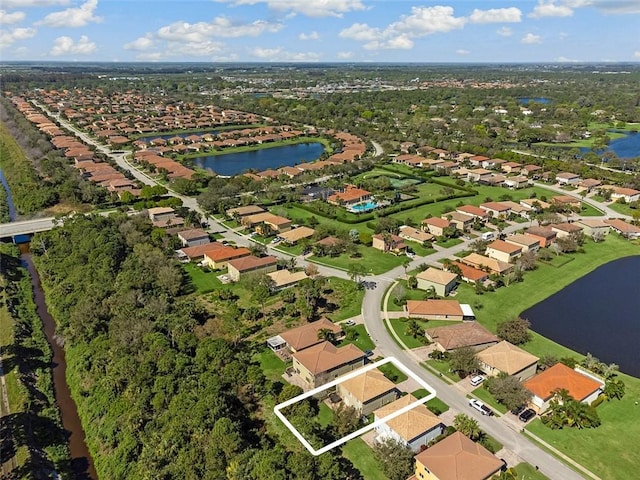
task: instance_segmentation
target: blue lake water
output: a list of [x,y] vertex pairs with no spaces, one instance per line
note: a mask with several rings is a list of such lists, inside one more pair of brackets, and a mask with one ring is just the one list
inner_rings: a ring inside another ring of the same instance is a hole
[[324,153],[324,146],[319,142],[287,145],[239,153],[232,153],[214,156],[198,157],[193,159],[194,164],[201,168],[209,170],[223,176],[230,176],[242,173],[250,169],[261,171],[268,169],[273,169],[285,166],[292,166],[302,163],[317,160]]
[[[631,158],[640,157],[640,132],[624,132],[626,137],[619,138],[611,141],[605,151],[612,151],[620,158]],[[585,147],[580,148],[581,153],[589,152],[592,149]]]
[[583,354],[590,353],[607,363],[616,363],[622,372],[640,378],[640,356],[638,350],[640,343],[640,255],[615,260],[598,268],[545,300],[522,313],[521,317],[530,320],[532,330],[558,343]]
[[531,102],[543,104],[549,104],[551,101],[551,99],[546,97],[521,97],[517,99],[519,103],[525,105]]

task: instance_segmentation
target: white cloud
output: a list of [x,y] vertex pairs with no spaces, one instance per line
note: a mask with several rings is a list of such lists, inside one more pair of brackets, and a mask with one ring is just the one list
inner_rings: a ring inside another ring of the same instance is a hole
[[455,17],[453,8],[445,6],[436,6],[432,7],[412,7],[410,15],[402,15],[399,20],[388,25],[384,30],[361,23],[356,23],[338,33],[340,37],[365,42],[364,48],[369,50],[388,49],[411,49],[414,45],[414,39],[437,33],[443,33],[458,29],[463,28],[467,20],[463,17]]
[[501,36],[506,37],[510,37],[513,33],[512,29],[508,27],[505,26],[505,27],[500,28],[496,33]]
[[298,38],[301,40],[315,40],[319,39],[319,34],[315,31],[313,31],[307,34],[305,33],[301,33]]
[[521,39],[521,43],[526,44],[538,44],[542,43],[541,40],[541,36],[530,33],[528,33]]
[[38,30],[31,28],[22,28],[20,27],[9,30],[0,30],[0,47],[4,48],[11,45],[17,41],[19,41],[34,37]]
[[556,59],[557,62],[568,63],[575,63],[579,62],[579,60],[573,59],[568,58],[563,56],[561,56]]
[[459,55],[467,55],[471,53],[469,50],[463,49],[457,49],[455,53]]
[[635,57],[633,58],[639,58],[640,60],[640,50],[636,50],[638,51],[635,51],[633,56]]
[[45,7],[59,5],[68,5],[70,2],[70,0],[3,0],[3,6],[10,9],[17,8],[40,7]]
[[607,14],[630,14],[640,13],[640,0],[564,0],[564,2],[568,7],[575,8],[593,7]]
[[25,13],[20,11],[16,12],[9,13],[4,10],[0,10],[0,24],[10,24],[17,23],[21,21],[26,17]]
[[132,42],[126,43],[123,47],[124,49],[129,50],[144,51],[149,49],[154,46],[154,41],[152,37],[152,34],[148,33],[144,37],[140,37]]
[[207,57],[213,57],[224,52],[225,46],[223,42],[208,40],[202,41],[180,42],[171,41],[167,45],[167,54],[170,56],[184,56]]
[[53,56],[78,55],[86,55],[92,53],[96,50],[96,44],[90,41],[87,36],[82,35],[76,43],[70,36],[62,36],[55,39],[51,50],[49,53]]
[[521,18],[522,14],[521,10],[515,7],[508,8],[504,8],[484,10],[474,9],[468,20],[472,23],[478,23],[482,24],[489,23],[516,23],[521,22]]
[[87,0],[85,3],[76,8],[69,8],[65,10],[48,14],[44,19],[36,23],[36,25],[43,25],[51,27],[81,27],[91,23],[98,23],[102,21],[102,18],[94,15],[94,12],[98,5],[98,0]]
[[528,16],[532,18],[557,17],[567,17],[573,15],[573,9],[566,5],[556,5],[554,0],[538,0],[538,5],[535,6],[533,10]]
[[301,62],[314,62],[320,60],[320,54],[313,52],[287,52],[282,47],[272,48],[263,48],[259,47],[252,50],[251,54],[255,57],[263,60],[280,62],[284,61]]
[[282,29],[283,25],[279,23],[272,23],[260,20],[247,24],[234,24],[226,17],[220,16],[209,22],[188,23],[179,21],[160,28],[157,33],[157,37],[162,39],[183,42],[201,42],[211,38],[218,37],[235,38],[245,36],[257,36],[265,32],[274,33]]
[[277,11],[288,12],[295,14],[300,14],[311,17],[342,17],[344,13],[355,11],[361,11],[367,9],[361,0],[214,0],[221,3],[229,3],[235,6],[246,5],[253,5],[261,3],[266,4],[269,8]]
[[[338,52],[337,54],[337,58],[342,59],[349,59],[353,57],[353,52],[347,51],[343,51],[345,52]],[[636,53],[640,53],[640,52],[636,52]]]

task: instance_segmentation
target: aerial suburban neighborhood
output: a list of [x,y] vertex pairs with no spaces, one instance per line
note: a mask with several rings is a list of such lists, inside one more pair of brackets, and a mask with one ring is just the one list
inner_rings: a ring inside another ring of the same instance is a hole
[[[340,81],[341,66],[274,68],[256,65],[212,71],[185,67],[166,73],[161,64],[148,72],[125,66],[124,74],[89,65],[70,73],[15,64],[2,84],[0,225],[3,478],[138,478],[435,480],[633,478],[640,459],[632,446],[640,437],[634,420],[640,395],[640,370],[632,343],[637,331],[625,330],[636,309],[616,310],[626,283],[637,292],[640,248],[640,148],[624,160],[605,149],[613,138],[638,137],[640,109],[612,101],[592,85],[608,81],[622,92],[634,91],[640,72],[607,76],[591,71],[437,68],[434,72],[410,65],[377,71],[355,67]],[[316,450],[343,439],[344,443],[319,456]],[[581,284],[608,267],[608,276]],[[605,303],[607,319],[593,310]],[[66,375],[56,375],[56,365],[65,365]],[[388,98],[384,115],[377,98]],[[582,152],[570,142],[586,142]]]

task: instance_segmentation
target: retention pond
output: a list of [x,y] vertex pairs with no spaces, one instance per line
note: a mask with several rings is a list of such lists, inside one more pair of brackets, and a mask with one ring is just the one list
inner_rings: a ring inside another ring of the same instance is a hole
[[534,331],[564,346],[583,354],[590,353],[604,362],[617,364],[622,372],[640,378],[640,357],[637,352],[640,341],[640,256],[633,256],[616,260],[602,266],[543,301],[523,312],[520,316],[529,320]]

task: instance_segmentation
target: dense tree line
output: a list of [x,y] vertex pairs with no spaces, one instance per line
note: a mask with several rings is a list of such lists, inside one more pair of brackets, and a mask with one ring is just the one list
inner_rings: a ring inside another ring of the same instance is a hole
[[145,217],[112,216],[108,218],[77,216],[56,229],[36,236],[32,244],[36,262],[52,313],[66,342],[69,381],[100,478],[121,479],[316,479],[335,479],[350,478],[348,462],[338,461],[331,455],[315,458],[302,452],[297,444],[284,446],[264,421],[267,411],[264,399],[277,398],[283,384],[267,380],[253,359],[251,346],[239,340],[232,342],[206,334],[198,327],[210,319],[206,308],[186,293],[182,271],[163,249],[162,239],[151,234],[151,225]]
[[21,264],[17,247],[7,244],[0,244],[0,308],[5,309],[13,324],[12,332],[5,338],[12,338],[11,342],[3,345],[3,367],[5,374],[15,370],[18,381],[18,391],[13,391],[13,409],[11,413],[2,417],[0,424],[0,447],[3,462],[13,453],[14,448],[26,453],[26,457],[6,478],[41,480],[50,478],[50,473],[56,470],[63,480],[72,478],[69,451],[58,408],[55,402],[51,365],[52,352],[45,336],[42,323],[37,313],[28,272]]

